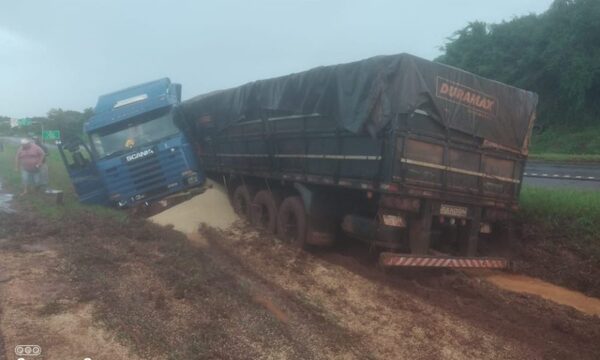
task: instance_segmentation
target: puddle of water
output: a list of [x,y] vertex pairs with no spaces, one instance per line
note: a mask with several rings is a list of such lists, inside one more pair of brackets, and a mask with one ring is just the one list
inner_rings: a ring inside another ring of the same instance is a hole
[[543,298],[554,302],[560,304],[569,306],[587,314],[600,316],[600,299],[589,297],[579,292],[571,290],[534,278],[522,275],[495,273],[487,273],[482,276],[485,280],[503,289],[515,292],[537,295]]
[[10,203],[13,197],[13,195],[11,194],[1,193],[1,183],[0,186],[0,213],[11,213],[16,212],[10,207]]

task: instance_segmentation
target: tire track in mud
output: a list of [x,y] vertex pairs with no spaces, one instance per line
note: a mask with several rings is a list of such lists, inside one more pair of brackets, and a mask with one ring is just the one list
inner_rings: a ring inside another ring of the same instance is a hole
[[247,265],[220,243],[220,237],[214,229],[205,228],[201,231],[204,237],[193,234],[188,237],[195,244],[200,246],[218,263],[230,274],[246,285],[253,301],[268,311],[284,325],[284,331],[287,337],[301,350],[302,358],[330,358],[334,357],[345,358],[349,356],[353,358],[369,358],[360,350],[365,348],[360,335],[338,325],[336,320],[331,318],[327,312],[315,306],[308,300],[279,286]]
[[560,305],[533,295],[505,291],[486,281],[464,275],[461,271],[434,269],[398,269],[385,275],[366,261],[336,253],[323,253],[320,257],[345,267],[375,282],[399,289],[413,297],[460,318],[465,322],[479,329],[490,332],[500,337],[523,343],[536,357],[551,358],[572,358],[575,353],[578,358],[596,359],[600,353],[600,347],[594,339],[600,338],[600,317],[584,314],[570,307]]
[[[489,358],[494,359],[547,358],[599,358],[600,323],[598,317],[590,317],[532,296],[509,293],[451,271],[400,272],[385,276],[367,260],[355,256],[352,249],[314,253],[302,251],[241,225],[226,231],[203,228],[200,234],[189,239],[179,232],[135,219],[123,222],[82,214],[58,224],[37,218],[0,218],[0,227],[10,228],[10,243],[0,248],[8,264],[19,253],[44,254],[44,261],[24,262],[22,269],[38,266],[35,274],[53,279],[51,289],[67,288],[60,294],[70,294],[71,305],[60,309],[62,315],[38,318],[41,336],[50,333],[54,326],[80,314],[119,342],[106,345],[115,349],[132,349],[142,358],[349,358]],[[15,272],[18,281],[28,281],[27,273]],[[62,342],[72,345],[73,339],[63,337]],[[83,306],[87,312],[78,312]]]
[[215,247],[193,245],[180,233],[141,221],[125,226],[97,220],[85,239],[64,234],[58,249],[70,265],[70,276],[81,295],[94,304],[96,317],[109,329],[117,334],[143,358],[285,358],[300,359],[341,358],[365,358],[364,352],[357,348],[355,335],[346,329],[341,328],[303,300],[287,293]]
[[[381,312],[392,309],[420,315],[407,317],[419,325],[424,324],[425,331],[440,336],[441,342],[450,341],[444,345],[450,348],[456,347],[451,341],[439,335],[458,325],[463,326],[462,340],[465,344],[464,352],[469,348],[484,348],[484,352],[477,354],[462,352],[463,356],[511,358],[537,357],[565,358],[575,354],[580,358],[597,358],[600,353],[600,346],[595,339],[600,338],[600,322],[598,317],[587,316],[572,309],[554,304],[533,296],[507,292],[481,281],[467,277],[458,272],[445,270],[439,271],[418,270],[401,271],[385,276],[368,261],[351,255],[334,252],[307,254],[301,265],[293,264],[293,258],[282,244],[242,226],[238,230],[221,233],[220,245],[226,247],[247,265],[264,274],[272,281],[283,287],[287,276],[287,281],[307,282],[303,287],[288,286],[287,290],[306,291],[311,287],[323,287],[322,278],[333,272],[332,281],[348,281],[347,288],[356,285],[344,272],[372,282],[380,299]],[[439,352],[432,354],[436,357],[448,357],[445,347],[434,343],[428,344],[429,348],[438,348]],[[368,309],[361,314],[358,310],[356,317],[372,315],[374,311]],[[379,319],[384,328],[395,328],[383,319]],[[334,287],[329,295],[336,298],[338,289]],[[483,337],[474,336],[473,332],[482,332]],[[397,333],[395,338],[403,338],[402,333]],[[427,339],[420,338],[424,345],[428,343]],[[311,293],[315,298],[324,294]],[[441,325],[447,320],[447,330]],[[377,329],[377,321],[372,321],[373,326]],[[439,314],[445,314],[440,321]],[[313,271],[321,267],[323,271]]]

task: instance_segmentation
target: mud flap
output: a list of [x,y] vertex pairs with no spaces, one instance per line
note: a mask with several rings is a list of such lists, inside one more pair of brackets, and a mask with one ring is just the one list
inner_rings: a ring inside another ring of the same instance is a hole
[[408,232],[410,249],[412,254],[426,254],[429,250],[431,239],[432,211],[432,205],[430,200],[422,200],[421,209],[420,214],[409,219],[409,227]]
[[468,225],[459,229],[458,239],[461,253],[463,255],[471,257],[477,255],[477,250],[479,238],[481,215],[481,208],[473,208],[473,215],[472,219],[468,221]]

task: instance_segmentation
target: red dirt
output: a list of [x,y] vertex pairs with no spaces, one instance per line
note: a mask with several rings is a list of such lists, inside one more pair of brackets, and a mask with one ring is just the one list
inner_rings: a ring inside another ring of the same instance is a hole
[[129,359],[240,358],[382,358],[454,359],[471,358],[520,359],[524,358],[573,359],[595,359],[600,357],[600,319],[534,296],[511,293],[454,271],[395,271],[384,275],[353,245],[334,252],[307,253],[239,224],[227,232],[205,227],[189,240],[181,233],[136,219],[121,222],[88,214],[81,214],[59,223],[25,215],[0,217],[0,327],[7,357],[12,359],[14,346],[23,341],[38,342],[50,359],[84,355],[93,358]]

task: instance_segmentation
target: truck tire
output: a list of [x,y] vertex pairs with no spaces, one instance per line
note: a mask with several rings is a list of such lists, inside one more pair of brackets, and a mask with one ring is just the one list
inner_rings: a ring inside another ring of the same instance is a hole
[[277,232],[279,237],[285,241],[291,242],[303,248],[306,246],[307,218],[303,201],[300,196],[291,196],[284,199],[279,209],[277,217]]
[[234,191],[232,197],[232,205],[236,213],[241,217],[247,220],[251,220],[251,214],[252,210],[251,206],[252,202],[252,189],[247,185],[239,185]]
[[265,190],[261,190],[255,195],[252,205],[252,224],[256,227],[265,231],[270,234],[275,234],[277,230],[277,217],[279,206],[281,202],[279,194],[275,191]]

